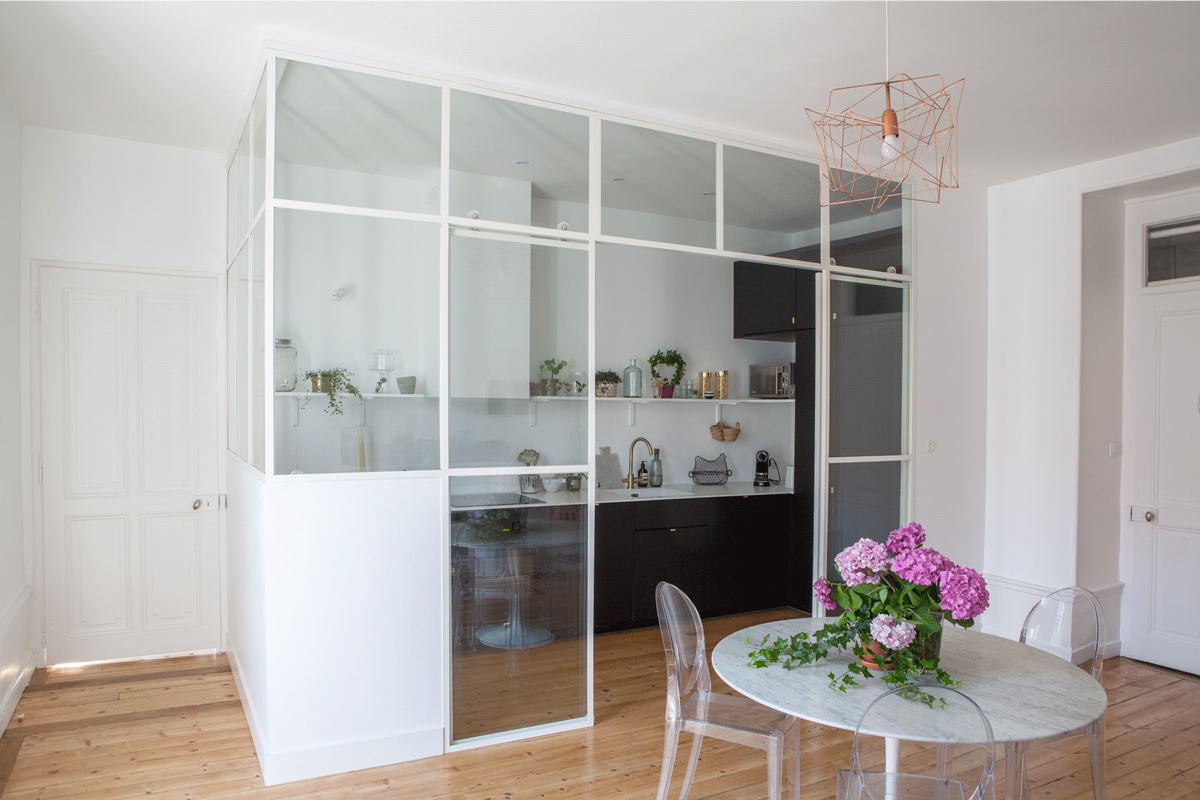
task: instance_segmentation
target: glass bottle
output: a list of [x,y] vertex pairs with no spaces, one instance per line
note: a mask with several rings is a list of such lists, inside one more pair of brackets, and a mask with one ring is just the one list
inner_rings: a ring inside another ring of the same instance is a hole
[[279,338],[275,340],[274,359],[274,392],[290,392],[296,389],[296,372],[297,350],[292,344],[290,339]]
[[643,460],[637,473],[637,485],[643,487],[648,486],[648,472],[645,460]]
[[623,377],[623,397],[636,398],[642,397],[642,371],[636,364],[636,359],[631,359],[628,367],[624,370]]
[[658,449],[654,449],[652,458],[649,469],[649,485],[652,487],[661,487],[663,483],[663,471]]

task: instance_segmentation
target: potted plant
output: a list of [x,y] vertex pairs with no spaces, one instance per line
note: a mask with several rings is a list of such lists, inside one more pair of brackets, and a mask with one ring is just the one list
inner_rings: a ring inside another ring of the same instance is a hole
[[312,392],[317,393],[324,393],[329,400],[325,410],[330,416],[343,414],[343,407],[339,395],[348,394],[356,396],[361,400],[362,396],[359,390],[351,381],[353,374],[345,368],[337,368],[329,370],[309,371],[305,373],[304,379],[310,383]]
[[595,393],[597,397],[615,397],[617,392],[617,387],[621,381],[621,377],[617,372],[610,370],[598,370],[595,374]]
[[560,382],[557,376],[568,363],[565,361],[556,361],[552,358],[545,360],[539,367],[539,374],[548,374],[550,378],[543,380],[546,389],[545,394],[548,396],[557,396]]
[[[526,494],[537,493],[544,490],[539,476],[535,474],[518,475],[521,493]],[[537,465],[541,454],[537,451],[530,448],[524,450],[518,455],[517,460],[529,467]]]
[[[659,391],[662,398],[671,398],[674,394],[674,388],[682,379],[686,371],[686,363],[682,356],[675,349],[665,351],[659,350],[647,360],[651,370],[652,381],[656,387],[661,387]],[[659,373],[658,366],[674,367],[674,372],[669,378]]]
[[[843,550],[834,560],[845,582],[831,583],[821,576],[813,585],[817,598],[828,611],[841,614],[815,634],[800,633],[790,638],[765,639],[749,654],[751,666],[764,667],[775,662],[788,669],[823,659],[831,649],[852,650],[857,658],[840,677],[830,672],[830,687],[842,690],[858,684],[857,678],[870,679],[873,671],[886,672],[880,678],[890,686],[908,686],[930,673],[941,685],[953,685],[953,678],[939,666],[942,626],[945,621],[967,629],[988,606],[989,596],[984,579],[975,570],[955,564],[932,548],[922,548],[925,537],[923,526],[913,523],[892,532],[884,544],[865,538]],[[930,695],[913,690],[914,697],[932,703]]]

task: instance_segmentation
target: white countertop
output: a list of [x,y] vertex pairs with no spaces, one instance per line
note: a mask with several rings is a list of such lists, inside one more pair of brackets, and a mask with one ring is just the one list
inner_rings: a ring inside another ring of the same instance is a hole
[[633,502],[653,500],[669,500],[720,497],[745,496],[780,494],[792,494],[793,490],[785,487],[781,484],[764,487],[755,487],[752,482],[732,482],[722,485],[699,485],[691,483],[681,484],[664,484],[663,489],[672,490],[671,494],[658,494],[653,488],[636,490],[641,496],[631,496],[623,490],[598,489],[596,495],[597,503],[622,502]]

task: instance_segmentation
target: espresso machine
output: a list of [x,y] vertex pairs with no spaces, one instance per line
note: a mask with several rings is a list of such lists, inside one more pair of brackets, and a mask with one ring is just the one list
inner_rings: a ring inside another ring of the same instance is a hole
[[769,477],[769,467],[771,460],[767,451],[761,450],[756,453],[755,472],[753,484],[756,487],[766,487],[771,485],[771,481]]

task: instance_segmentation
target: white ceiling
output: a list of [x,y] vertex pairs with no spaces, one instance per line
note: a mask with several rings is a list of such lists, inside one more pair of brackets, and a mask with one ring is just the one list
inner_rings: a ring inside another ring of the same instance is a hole
[[[874,2],[139,2],[120,3],[0,2],[0,84],[24,123],[225,153],[236,137],[264,39],[305,49],[349,53],[445,75],[527,87],[589,105],[742,133],[757,140],[810,148],[813,136],[803,108],[825,106],[830,88],[883,79],[883,5]],[[919,75],[935,72],[967,80],[960,123],[960,174],[964,181],[991,184],[1200,135],[1200,103],[1195,102],[1200,65],[1200,2],[896,2],[891,4],[891,71]]]

